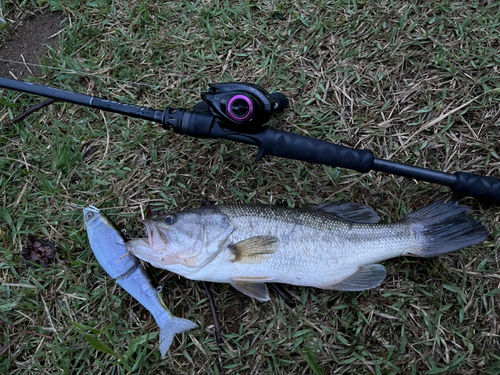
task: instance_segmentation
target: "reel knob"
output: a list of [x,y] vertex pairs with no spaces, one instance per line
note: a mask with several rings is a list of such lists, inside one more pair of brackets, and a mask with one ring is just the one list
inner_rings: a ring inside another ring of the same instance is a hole
[[286,96],[282,93],[278,92],[275,92],[271,94],[271,98],[273,99],[275,103],[275,108],[274,106],[273,111],[281,111],[286,108],[288,107],[289,102]]

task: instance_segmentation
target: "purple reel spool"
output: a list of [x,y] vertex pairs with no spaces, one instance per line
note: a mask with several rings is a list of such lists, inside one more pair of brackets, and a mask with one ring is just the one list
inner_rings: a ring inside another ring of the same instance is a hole
[[231,118],[233,120],[237,122],[243,122],[249,120],[252,116],[254,112],[254,107],[252,102],[250,98],[244,95],[239,94],[232,97],[229,101],[227,106],[227,110],[228,114]]

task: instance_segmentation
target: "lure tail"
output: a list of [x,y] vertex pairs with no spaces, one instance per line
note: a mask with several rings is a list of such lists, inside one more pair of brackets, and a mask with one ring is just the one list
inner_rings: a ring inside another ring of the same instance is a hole
[[186,319],[176,317],[172,315],[165,321],[161,322],[157,322],[160,328],[160,351],[163,359],[165,357],[167,352],[173,340],[175,334],[182,333],[189,330],[193,329],[198,328],[198,325]]

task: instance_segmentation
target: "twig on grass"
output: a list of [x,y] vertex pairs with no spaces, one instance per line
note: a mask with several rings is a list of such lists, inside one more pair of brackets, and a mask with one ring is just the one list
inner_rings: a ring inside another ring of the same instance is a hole
[[6,345],[4,347],[0,348],[0,356],[4,354],[19,338],[21,335],[19,334],[15,339]]
[[53,337],[48,335],[41,334],[36,332],[24,330],[19,328],[12,324],[6,321],[2,318],[3,323],[16,330],[19,332],[25,333],[38,336],[47,338],[51,340],[53,339]]
[[217,344],[219,345],[219,344],[223,343],[223,339],[221,334],[220,333],[220,328],[214,303],[210,292],[206,283],[203,280],[202,284],[203,283],[209,302],[212,313],[213,316],[215,329],[214,332]]
[[43,108],[50,105],[56,101],[55,99],[48,99],[38,104],[31,107],[27,110],[21,114],[10,121],[11,124],[13,124],[21,121],[26,118],[26,117]]

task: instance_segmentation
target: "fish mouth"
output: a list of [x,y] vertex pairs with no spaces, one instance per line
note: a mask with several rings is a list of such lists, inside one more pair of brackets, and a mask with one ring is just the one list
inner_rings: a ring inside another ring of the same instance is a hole
[[168,238],[172,235],[167,228],[164,228],[153,220],[148,219],[143,221],[147,238],[135,239],[127,242],[127,249],[138,258],[160,268],[166,265],[180,264],[188,266],[197,262],[197,256],[201,253],[201,249],[194,252],[190,249],[186,250],[176,251],[172,247],[173,243]]
[[151,250],[158,250],[167,248],[168,240],[167,235],[156,226],[153,221],[149,220],[144,220],[143,223],[144,224],[147,237],[149,245]]
[[145,239],[139,239],[135,239],[129,240],[126,244],[127,251],[136,257],[146,262],[150,262],[154,260],[154,253],[150,249],[149,242]]
[[170,254],[166,254],[166,252],[161,250],[156,250],[151,248],[149,240],[144,238],[138,238],[136,239],[129,240],[126,244],[127,251],[137,258],[159,268],[163,268],[167,265],[177,264],[181,262],[178,257],[174,255]]

